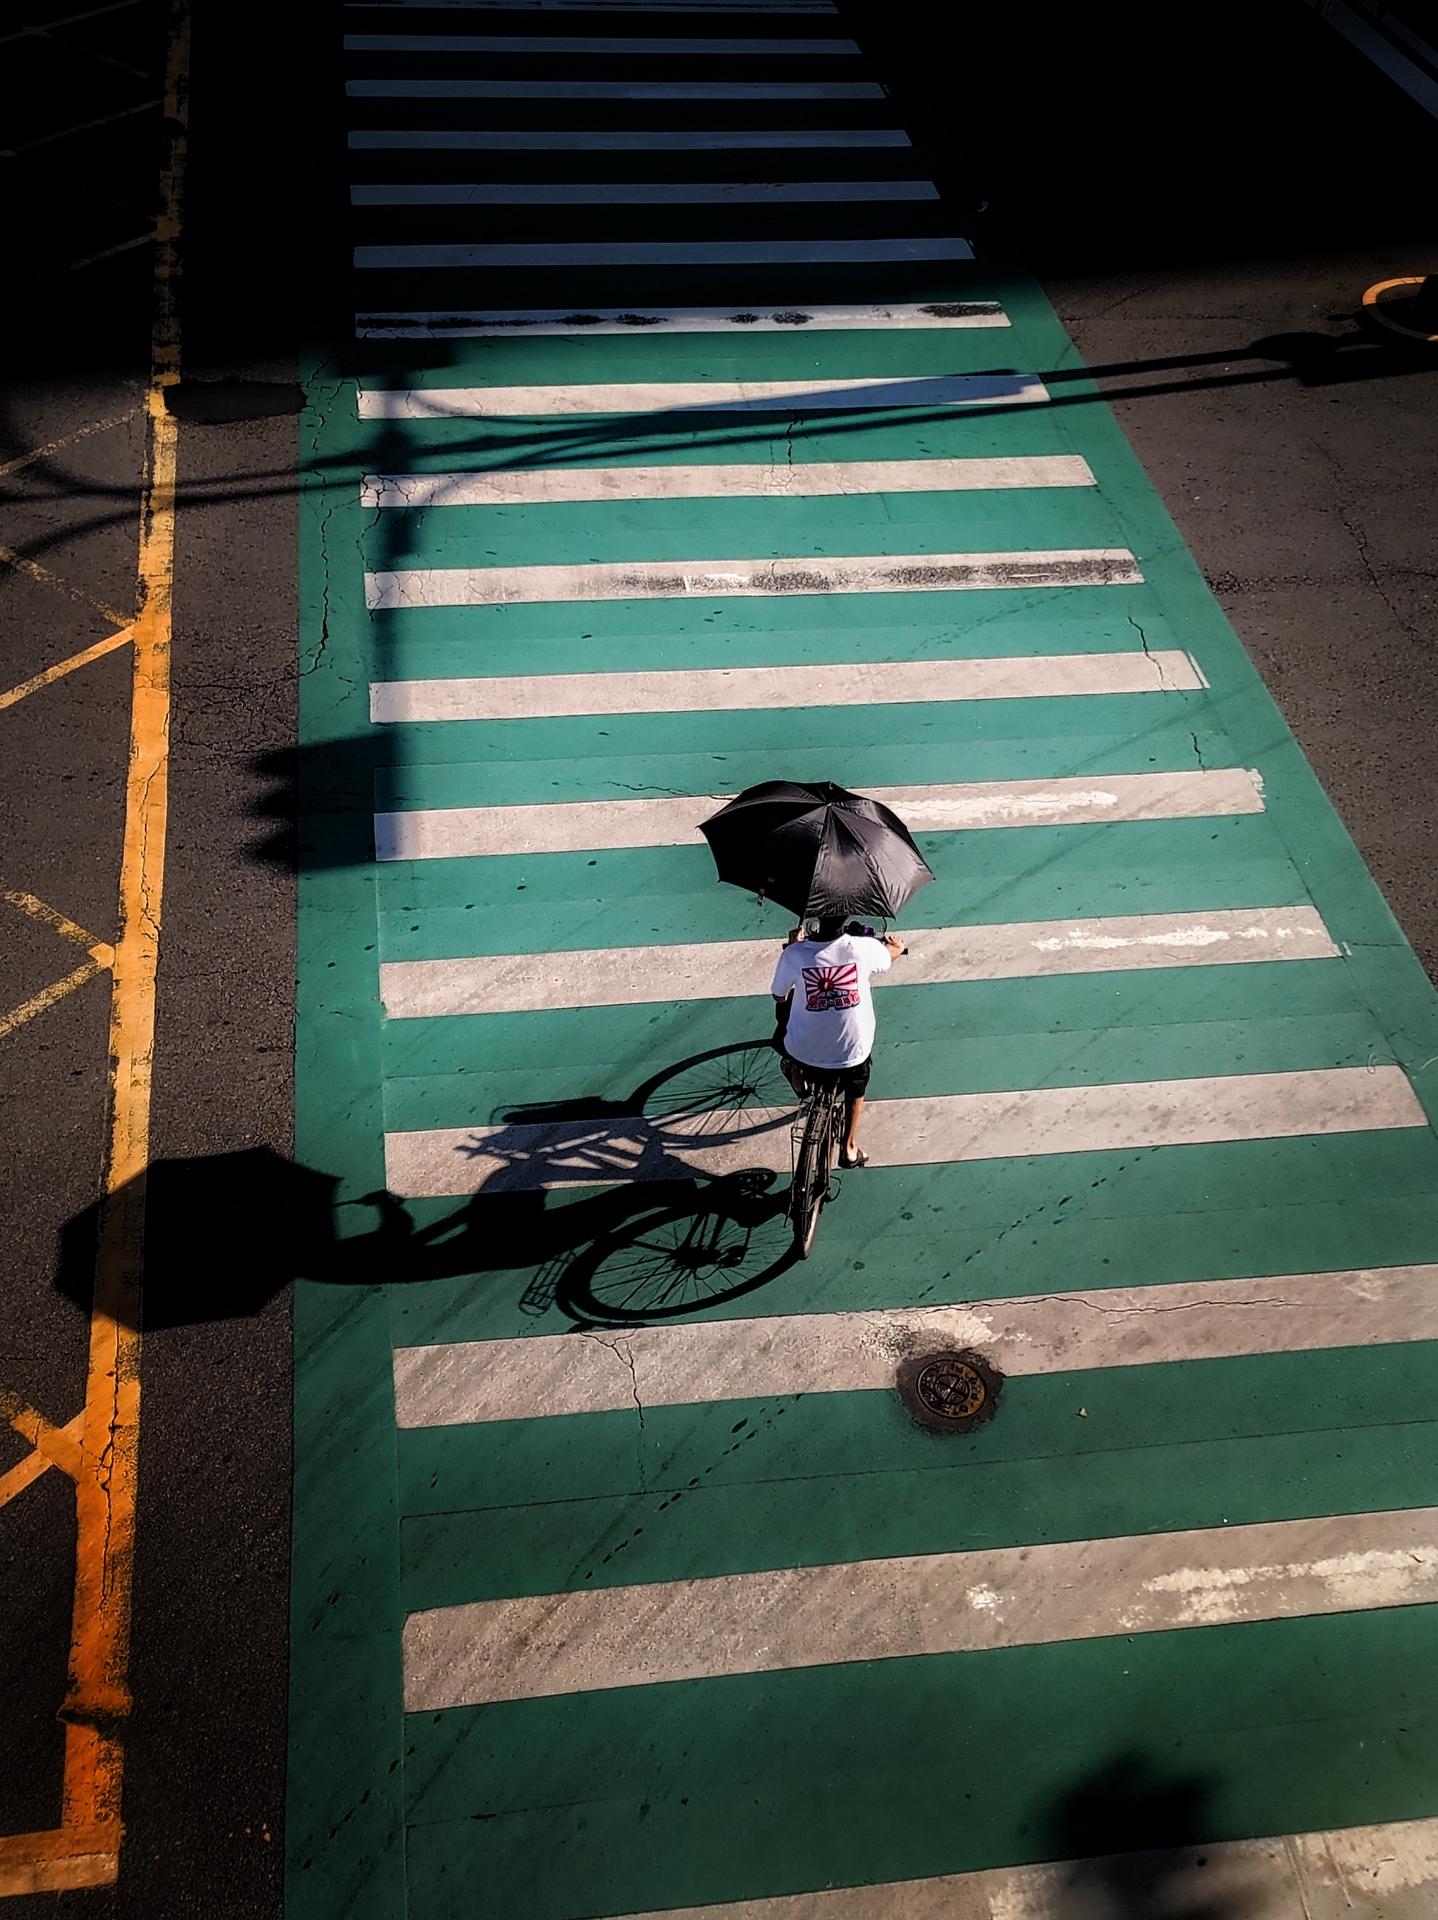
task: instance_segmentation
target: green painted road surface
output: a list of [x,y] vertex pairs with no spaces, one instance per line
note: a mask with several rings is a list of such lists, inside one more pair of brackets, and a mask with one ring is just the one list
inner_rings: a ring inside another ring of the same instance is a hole
[[[510,13],[440,8],[349,8],[356,337],[316,356],[309,380],[303,532],[299,1158],[339,1180],[340,1258],[298,1288],[289,1902],[295,1920],[559,1920],[686,1911],[761,1917],[1130,1913],[1122,1887],[1222,1915],[1432,1914],[1438,1895],[1438,1150],[1430,1125],[1438,1008],[1428,981],[1041,294],[970,231],[971,198],[946,204],[835,15],[820,9]],[[881,992],[865,1173],[844,1177],[809,1262],[793,1261],[782,1211],[791,1148],[764,987],[787,916],[719,886],[695,823],[725,795],[766,778],[821,779],[894,796],[937,876],[906,916],[911,952]],[[965,1438],[918,1430],[893,1391],[905,1355],[954,1344],[981,1348],[1007,1375],[997,1418]],[[1137,1869],[1085,1860],[1169,1849]]]

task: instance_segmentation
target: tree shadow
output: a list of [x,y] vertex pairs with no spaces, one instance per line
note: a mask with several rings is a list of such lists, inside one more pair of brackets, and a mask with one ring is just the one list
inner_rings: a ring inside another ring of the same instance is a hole
[[[619,1100],[600,1098],[505,1110],[499,1126],[481,1135],[500,1175],[436,1220],[420,1221],[403,1198],[384,1190],[343,1201],[338,1177],[296,1162],[268,1147],[154,1162],[143,1177],[146,1229],[140,1322],[148,1332],[255,1316],[296,1280],[331,1285],[419,1284],[474,1275],[528,1274],[519,1306],[533,1316],[556,1309],[578,1325],[623,1324],[693,1312],[754,1290],[787,1268],[795,1258],[785,1219],[783,1186],[770,1166],[742,1166],[714,1177],[698,1174],[679,1154],[694,1137],[698,1113],[702,1138],[738,1148],[781,1125],[762,1104],[776,1099],[777,1061],[766,1043],[741,1043],[674,1063]],[[61,1231],[55,1287],[84,1312],[90,1309],[102,1201],[72,1218]],[[612,1143],[637,1132],[645,1143],[636,1154]],[[567,1201],[555,1189],[565,1184],[591,1189]]]
[[1257,1866],[1215,1853],[1205,1840],[1214,1830],[1212,1783],[1197,1774],[1180,1772],[1137,1749],[1119,1753],[1085,1776],[1052,1806],[1042,1828],[1043,1852],[1061,1862],[1051,1910],[1066,1920],[1240,1920],[1255,1909],[1257,1889],[1250,1885]]

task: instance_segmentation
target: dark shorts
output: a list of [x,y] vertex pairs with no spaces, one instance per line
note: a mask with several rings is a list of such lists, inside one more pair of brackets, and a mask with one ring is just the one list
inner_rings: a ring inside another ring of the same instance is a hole
[[872,1063],[871,1057],[856,1065],[839,1069],[818,1068],[799,1061],[786,1053],[783,1059],[792,1084],[795,1079],[818,1084],[837,1083],[847,1100],[853,1100],[863,1097],[869,1083]]

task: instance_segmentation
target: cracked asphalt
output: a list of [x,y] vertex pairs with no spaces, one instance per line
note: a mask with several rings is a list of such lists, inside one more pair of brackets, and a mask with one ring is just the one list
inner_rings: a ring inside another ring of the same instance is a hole
[[[1367,284],[1438,263],[1437,128],[1296,0],[1263,12],[1219,4],[1167,55],[1137,13],[1076,14],[1029,36],[1015,61],[1010,18],[924,28],[923,60],[912,58],[917,10],[846,3],[843,10],[926,119],[937,178],[991,208],[981,219],[1034,268],[1425,965],[1438,978],[1435,591],[1438,587],[1438,358],[1409,360],[1362,332],[1352,315]],[[259,1308],[157,1329],[146,1343],[124,1869],[115,1890],[9,1901],[3,1912],[266,1918],[280,1913],[290,1409],[288,1297],[279,1285]],[[293,417],[182,426],[171,809],[162,949],[153,1155],[177,1161],[290,1145],[294,885],[286,860],[297,657]],[[80,599],[9,568],[0,579],[7,687],[102,633],[92,600],[123,609],[133,588],[142,398],[149,326],[149,251],[120,251],[153,190],[154,121],[137,110],[106,144],[40,149],[24,162],[26,220],[43,239],[19,295],[1,462],[105,420],[118,422],[1,481],[6,543],[81,589]],[[314,243],[325,219],[311,155],[339,149],[328,107],[308,93],[295,20],[267,7],[196,22],[184,353],[188,376],[293,383],[302,344],[339,335],[340,252]],[[105,1094],[105,994],[94,982],[0,1042],[7,1145],[0,1379],[56,1420],[69,1419],[83,1391],[85,1322],[75,1303],[75,1226],[94,1204]],[[113,929],[128,683],[120,651],[1,715],[5,884],[34,891],[104,940]],[[0,1514],[1,1833],[54,1824],[71,1565],[67,1489],[54,1472]],[[163,60],[162,10],[142,3],[91,29],[101,53],[136,70],[107,79],[93,58],[82,89],[47,46],[25,107],[39,132],[142,101]],[[7,920],[0,961],[8,1008],[70,964],[45,937]],[[201,1300],[230,1224],[192,1208],[182,1223]],[[986,60],[1006,76],[1001,89],[967,83]],[[24,1450],[0,1429],[0,1473]],[[311,279],[314,259],[334,264],[333,285]]]

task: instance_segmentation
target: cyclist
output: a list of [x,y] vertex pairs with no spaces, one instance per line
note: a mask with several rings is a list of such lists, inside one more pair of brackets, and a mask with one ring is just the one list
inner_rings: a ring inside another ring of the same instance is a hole
[[876,1021],[869,979],[886,971],[905,949],[896,935],[875,936],[871,929],[837,916],[820,918],[811,934],[802,924],[791,931],[778,963],[771,987],[778,1022],[773,1042],[781,1054],[783,1071],[796,1092],[803,1096],[809,1074],[837,1078],[846,1100],[846,1128],[839,1164],[846,1169],[865,1166],[869,1158],[858,1145],[858,1134],[870,1072]]

